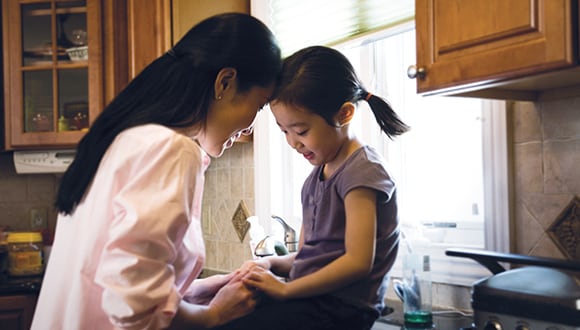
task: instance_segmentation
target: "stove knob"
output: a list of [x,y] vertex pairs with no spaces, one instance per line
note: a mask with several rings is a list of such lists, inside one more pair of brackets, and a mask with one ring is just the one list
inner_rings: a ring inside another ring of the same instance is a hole
[[498,321],[492,320],[491,320],[487,322],[483,330],[502,330],[502,326],[501,325]]
[[530,329],[527,325],[523,324],[520,324],[516,326],[515,330],[528,330]]

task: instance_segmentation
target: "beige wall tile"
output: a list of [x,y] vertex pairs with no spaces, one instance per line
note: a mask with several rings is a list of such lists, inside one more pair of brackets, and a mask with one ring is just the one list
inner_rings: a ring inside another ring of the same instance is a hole
[[[547,230],[552,224],[557,217],[561,214],[562,210],[568,206],[571,200],[571,196],[568,194],[552,194],[535,193],[531,194],[523,194],[519,196],[519,205],[525,205],[526,210],[528,211],[531,217],[540,224],[543,230]],[[525,225],[525,221],[520,224]]]
[[[544,186],[546,194],[555,193],[576,193],[580,191],[580,138],[569,140],[554,140],[544,142]],[[577,128],[580,132],[580,127]]]
[[525,142],[525,143],[514,144],[514,164],[515,188],[518,193],[538,193],[543,192],[543,184],[544,180],[543,171],[542,142]]
[[546,231],[568,204],[573,197],[580,195],[580,123],[580,98],[569,98],[554,101],[534,103],[532,107],[529,102],[516,102],[513,108],[512,145],[513,149],[514,189],[514,242],[515,253],[561,258],[565,258]]
[[551,239],[547,233],[543,234],[529,253],[532,255],[542,257],[555,258],[564,259],[566,258],[560,249],[556,245],[552,239]]
[[53,206],[56,195],[56,191],[58,184],[58,177],[53,174],[41,174],[17,175],[13,164],[12,153],[8,152],[0,153],[0,226],[7,226],[14,230],[23,231],[27,231],[32,229],[30,225],[30,209],[34,207],[46,210],[49,230],[54,230],[56,219],[56,212]]
[[514,133],[513,135],[514,143],[518,143],[534,141],[541,141],[542,137],[540,111],[533,102],[518,102],[514,104],[513,124],[514,126]]
[[516,240],[515,245],[518,253],[529,254],[535,246],[538,241],[544,233],[542,226],[532,215],[528,209],[527,205],[521,203],[517,203],[515,211],[515,223],[513,236]]
[[580,114],[580,98],[568,98],[549,102],[539,103],[542,115],[542,127],[544,134],[544,139],[547,140],[555,139],[580,138],[580,122],[579,118]]

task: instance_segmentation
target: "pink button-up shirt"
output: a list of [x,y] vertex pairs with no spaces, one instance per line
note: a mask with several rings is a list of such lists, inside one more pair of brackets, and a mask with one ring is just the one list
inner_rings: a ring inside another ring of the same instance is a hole
[[187,290],[202,268],[205,252],[200,222],[204,175],[210,160],[197,144],[189,138],[161,125],[145,125],[126,130],[117,137],[104,155],[93,181],[81,202],[71,216],[58,215],[55,240],[47,267],[31,329],[85,330],[92,329],[159,329],[168,326],[175,314],[181,299],[187,295]]

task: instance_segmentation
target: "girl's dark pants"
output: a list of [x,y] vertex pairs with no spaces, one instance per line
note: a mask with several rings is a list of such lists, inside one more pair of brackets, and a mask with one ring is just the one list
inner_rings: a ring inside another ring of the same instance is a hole
[[283,301],[276,301],[264,298],[252,313],[229,323],[213,329],[220,330],[334,330],[338,329],[351,330],[370,330],[378,315],[377,311],[366,310],[349,305],[332,296],[322,296],[312,298]]

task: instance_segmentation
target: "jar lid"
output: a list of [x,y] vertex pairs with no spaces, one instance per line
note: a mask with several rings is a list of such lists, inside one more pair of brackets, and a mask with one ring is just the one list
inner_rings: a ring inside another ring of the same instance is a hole
[[10,234],[9,232],[7,239],[7,243],[21,243],[38,242],[42,242],[42,237],[41,233],[37,232],[11,232]]

